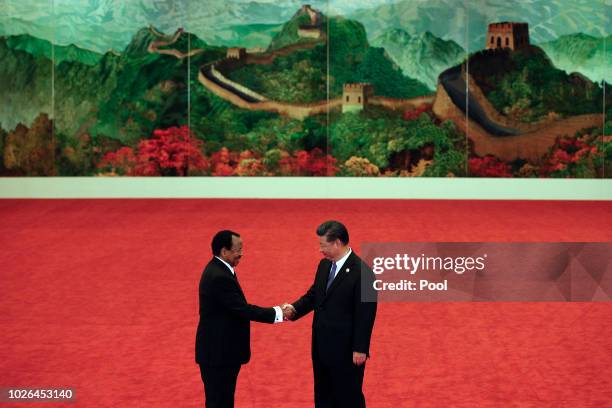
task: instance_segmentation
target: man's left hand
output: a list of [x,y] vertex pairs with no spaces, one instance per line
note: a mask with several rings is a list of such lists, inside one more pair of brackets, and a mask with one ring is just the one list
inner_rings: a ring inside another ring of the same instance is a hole
[[360,366],[364,364],[366,360],[367,356],[365,353],[355,352],[353,352],[353,362],[355,365]]

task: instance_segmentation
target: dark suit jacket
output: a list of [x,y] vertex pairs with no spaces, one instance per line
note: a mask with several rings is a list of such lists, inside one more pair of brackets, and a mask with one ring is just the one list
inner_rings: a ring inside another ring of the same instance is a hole
[[[327,281],[332,262],[324,258],[319,264],[313,285],[300,299],[293,303],[296,310],[295,320],[314,310],[314,315],[312,327],[312,357],[328,364],[352,363],[352,353],[356,351],[369,355],[370,341],[377,308],[377,299],[376,292],[372,286],[374,275],[372,271],[353,251],[338,272],[332,284],[326,294]],[[364,292],[372,302],[361,302],[362,284]]]
[[200,317],[196,337],[196,363],[203,365],[238,365],[247,363],[250,358],[250,320],[266,323],[274,323],[276,313],[273,308],[265,308],[248,304],[239,284],[236,278],[224,263],[215,257],[204,268],[199,285],[199,311]]

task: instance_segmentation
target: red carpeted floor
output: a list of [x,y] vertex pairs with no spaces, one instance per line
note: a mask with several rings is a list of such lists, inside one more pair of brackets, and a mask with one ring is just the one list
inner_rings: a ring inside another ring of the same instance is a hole
[[[210,259],[209,241],[216,229],[229,228],[243,234],[245,255],[237,271],[249,302],[269,306],[295,299],[309,287],[319,258],[315,227],[330,217],[347,223],[355,250],[366,241],[612,241],[612,202],[546,202],[379,200],[0,200],[0,386],[71,386],[77,390],[78,407],[203,407],[202,385],[193,356],[195,327],[197,323],[197,286],[203,265]],[[489,303],[383,304],[379,306],[364,388],[369,407],[612,407],[612,303]],[[252,324],[252,362],[243,368],[238,381],[237,408],[312,408],[312,375],[309,351],[311,315],[297,322],[274,325]]]

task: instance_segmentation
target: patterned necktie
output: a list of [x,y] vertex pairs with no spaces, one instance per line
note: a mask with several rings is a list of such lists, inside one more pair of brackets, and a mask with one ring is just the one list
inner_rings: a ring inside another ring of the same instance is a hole
[[334,279],[334,277],[336,270],[336,263],[332,261],[332,265],[328,278],[326,290],[327,291],[331,285]]

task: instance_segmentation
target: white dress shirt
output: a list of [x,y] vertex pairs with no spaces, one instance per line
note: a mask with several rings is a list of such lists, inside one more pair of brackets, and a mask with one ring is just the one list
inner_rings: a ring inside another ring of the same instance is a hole
[[346,255],[341,258],[340,260],[336,261],[336,270],[332,280],[333,283],[333,280],[338,274],[345,262],[352,252],[352,250],[349,246],[349,250]]

